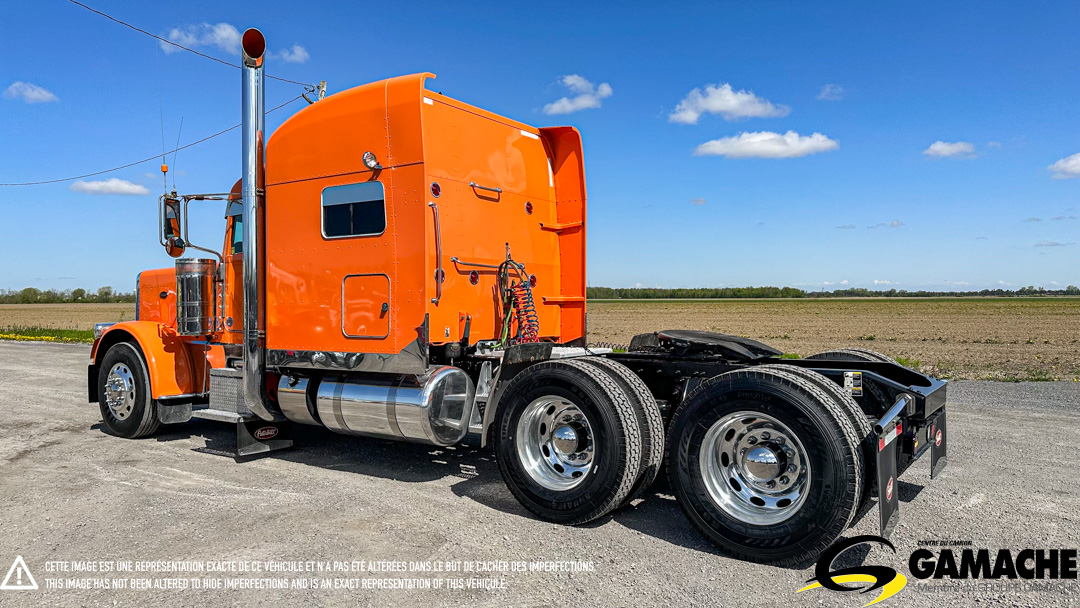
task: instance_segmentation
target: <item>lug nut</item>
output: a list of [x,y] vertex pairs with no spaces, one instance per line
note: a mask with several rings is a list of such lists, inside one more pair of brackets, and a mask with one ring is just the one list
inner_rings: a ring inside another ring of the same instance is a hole
[[782,485],[787,485],[790,481],[788,477],[787,476],[784,476],[780,477],[779,482]]
[[772,435],[768,432],[765,432],[761,433],[761,439],[764,440],[768,440],[771,436]]
[[777,484],[773,481],[769,481],[766,485],[767,488],[774,488],[776,485]]
[[757,443],[757,438],[753,436],[751,436],[747,438],[747,443],[751,445],[753,445]]
[[785,438],[782,436],[780,436],[775,439],[775,442],[779,445],[783,445],[785,442]]
[[796,465],[792,464],[787,467],[788,472],[793,473],[797,471],[797,469]]

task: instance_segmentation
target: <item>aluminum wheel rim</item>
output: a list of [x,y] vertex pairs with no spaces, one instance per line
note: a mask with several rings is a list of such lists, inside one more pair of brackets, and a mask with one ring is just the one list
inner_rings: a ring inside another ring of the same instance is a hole
[[110,370],[105,383],[105,397],[106,403],[113,415],[119,420],[124,420],[130,416],[135,404],[135,380],[133,374],[127,365],[121,362],[114,365]]
[[592,467],[594,454],[594,436],[590,422],[578,406],[566,399],[558,396],[543,396],[532,401],[525,409],[518,422],[515,436],[517,456],[525,471],[533,481],[550,490],[561,491],[569,490],[581,484]]
[[710,427],[705,436],[699,452],[700,471],[709,496],[725,513],[744,523],[761,526],[777,524],[790,518],[800,509],[807,497],[811,481],[811,469],[806,450],[798,436],[776,419],[760,412],[740,411],[725,415]]

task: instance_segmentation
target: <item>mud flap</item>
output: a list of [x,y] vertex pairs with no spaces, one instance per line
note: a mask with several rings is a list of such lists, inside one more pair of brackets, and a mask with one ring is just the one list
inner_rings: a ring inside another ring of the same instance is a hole
[[292,447],[293,443],[291,435],[291,423],[284,421],[267,422],[260,420],[240,420],[236,421],[237,429],[237,441],[236,456],[245,456]]
[[880,536],[888,538],[899,521],[899,510],[897,472],[897,447],[899,443],[896,439],[900,433],[899,426],[894,424],[892,428],[886,429],[878,438],[878,446],[876,463],[877,467],[877,477]]
[[936,417],[930,426],[928,440],[930,445],[931,459],[931,479],[936,478],[947,465],[947,444],[946,413],[943,409],[940,414]]

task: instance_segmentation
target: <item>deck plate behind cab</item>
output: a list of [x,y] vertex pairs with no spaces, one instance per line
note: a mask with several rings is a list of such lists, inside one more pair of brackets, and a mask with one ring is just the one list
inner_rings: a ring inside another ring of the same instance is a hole
[[637,335],[631,340],[629,352],[638,352],[656,350],[675,351],[681,354],[708,354],[719,355],[729,359],[742,361],[755,360],[763,357],[780,356],[782,352],[760,342],[739,336],[694,330],[664,330],[659,332]]

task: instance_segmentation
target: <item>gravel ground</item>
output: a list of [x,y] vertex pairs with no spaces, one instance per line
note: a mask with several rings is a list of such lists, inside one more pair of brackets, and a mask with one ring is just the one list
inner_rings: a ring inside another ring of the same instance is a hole
[[[0,529],[0,575],[17,554],[22,555],[41,590],[0,592],[0,605],[108,605],[134,602],[166,606],[284,603],[295,605],[517,606],[640,605],[742,606],[797,605],[862,606],[869,597],[817,589],[795,595],[813,569],[780,569],[721,557],[696,533],[670,497],[659,493],[588,527],[566,528],[537,521],[521,508],[504,487],[491,453],[473,448],[443,449],[339,436],[314,427],[297,428],[295,448],[239,463],[219,452],[234,445],[234,431],[227,425],[202,420],[167,428],[155,438],[133,441],[109,436],[102,430],[97,406],[85,401],[86,346],[0,342]],[[902,522],[893,535],[898,554],[872,548],[865,561],[907,571],[906,560],[920,540],[954,539],[989,548],[1077,548],[1080,544],[1080,494],[1075,481],[1080,465],[1080,384],[1069,382],[1016,384],[955,381],[950,387],[950,463],[942,476],[931,484],[925,460],[906,473],[900,487]],[[154,581],[193,577],[201,580],[277,578],[303,580],[420,578],[424,580],[497,579],[503,588],[418,590],[336,589],[48,589],[46,580],[148,578]],[[179,574],[49,572],[49,562],[82,562],[189,560],[329,562],[330,572],[301,573]],[[1080,605],[1080,589],[1075,582],[1045,591],[988,589],[911,579],[893,605]],[[592,562],[591,572],[458,572],[438,573],[334,572],[335,562],[398,560],[425,562]],[[848,534],[876,534],[876,510],[869,511]]]

